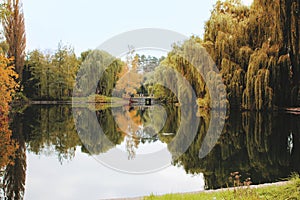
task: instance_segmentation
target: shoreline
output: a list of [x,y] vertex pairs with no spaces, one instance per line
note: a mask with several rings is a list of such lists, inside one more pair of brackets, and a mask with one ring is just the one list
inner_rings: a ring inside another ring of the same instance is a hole
[[[31,100],[27,103],[30,105],[61,105],[80,104],[105,104],[118,103],[122,103],[127,102],[123,100],[117,101],[105,101],[101,102],[93,101],[81,101],[63,100],[50,100],[52,101],[46,100]],[[255,111],[258,112],[283,112],[291,114],[300,115],[300,107],[288,107],[284,108],[280,108],[276,110],[270,111]],[[235,109],[228,109],[231,110],[237,110],[241,112],[252,112],[251,110]]]
[[[255,185],[246,186],[234,187],[225,188],[206,190],[201,191],[197,191],[178,193],[169,193],[156,195],[154,194],[157,197],[162,197],[162,196],[171,194],[174,195],[182,195],[207,193],[215,193],[227,191],[233,191],[237,189],[253,189],[269,187],[276,186],[283,186],[288,184],[292,182],[290,181],[279,181],[281,182],[267,183]],[[132,197],[116,198],[100,199],[103,200],[142,200],[146,197],[150,197],[148,196],[152,194],[150,194],[146,196]]]

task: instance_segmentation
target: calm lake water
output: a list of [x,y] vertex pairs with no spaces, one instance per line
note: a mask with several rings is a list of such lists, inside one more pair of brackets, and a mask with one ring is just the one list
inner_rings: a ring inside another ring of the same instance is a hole
[[269,113],[231,112],[227,114],[223,131],[212,151],[203,158],[199,159],[199,151],[211,120],[209,111],[198,111],[198,117],[199,125],[196,136],[186,152],[175,159],[170,149],[170,159],[174,158],[171,165],[155,172],[136,175],[121,172],[105,166],[98,160],[97,156],[106,155],[117,149],[123,152],[127,157],[127,162],[133,162],[140,154],[150,154],[161,149],[169,150],[168,145],[175,137],[181,121],[180,116],[180,108],[173,105],[164,106],[164,113],[159,113],[161,109],[141,107],[129,107],[107,108],[102,105],[91,108],[79,108],[83,111],[94,112],[105,136],[111,141],[110,145],[102,142],[103,138],[92,135],[81,135],[81,131],[77,131],[74,121],[71,105],[39,106],[35,105],[27,108],[23,113],[15,116],[12,123],[13,137],[19,142],[20,150],[14,165],[7,167],[5,174],[10,183],[4,189],[7,193],[14,194],[16,200],[24,194],[24,199],[32,200],[47,199],[102,199],[122,197],[131,197],[156,194],[197,191],[232,186],[230,179],[230,173],[239,171],[241,182],[249,177],[254,184],[278,181],[288,177],[292,172],[300,172],[300,116],[286,113]]

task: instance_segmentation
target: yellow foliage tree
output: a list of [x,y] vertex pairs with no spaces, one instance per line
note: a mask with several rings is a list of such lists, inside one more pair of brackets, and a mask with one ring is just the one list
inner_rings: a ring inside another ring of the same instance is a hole
[[15,92],[15,90],[19,85],[14,81],[18,76],[14,70],[14,67],[10,65],[11,59],[6,58],[0,54],[0,169],[12,162],[12,159],[17,148],[17,144],[11,140],[11,131],[9,128],[9,120],[8,116],[9,112],[9,104],[12,100],[12,97]]

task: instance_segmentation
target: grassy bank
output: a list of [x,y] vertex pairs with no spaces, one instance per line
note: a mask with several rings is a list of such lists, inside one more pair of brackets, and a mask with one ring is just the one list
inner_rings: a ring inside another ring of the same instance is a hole
[[291,200],[295,200],[300,199],[300,180],[299,175],[293,175],[289,182],[282,184],[278,185],[264,186],[260,186],[256,187],[254,186],[248,187],[218,190],[219,191],[207,191],[198,193],[176,194],[169,194],[161,196],[157,196],[151,195],[143,199],[148,200],[190,200],[225,200],[229,199],[236,200],[236,199],[241,200],[246,200],[273,199],[282,200],[286,199]]
[[122,101],[122,98],[113,97],[109,97],[101,95],[91,95],[87,97],[74,97],[70,100],[77,102],[94,103],[105,103],[118,102]]

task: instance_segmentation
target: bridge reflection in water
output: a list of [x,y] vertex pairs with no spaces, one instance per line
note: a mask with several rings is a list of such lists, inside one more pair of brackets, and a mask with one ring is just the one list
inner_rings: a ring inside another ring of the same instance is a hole
[[127,98],[124,100],[128,100],[130,104],[143,105],[149,106],[154,104],[158,103],[158,99],[157,99],[153,97],[130,97],[132,98]]

